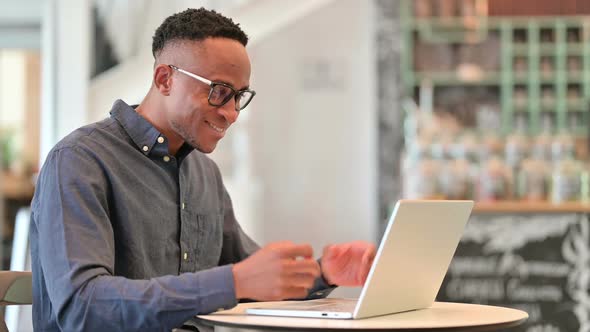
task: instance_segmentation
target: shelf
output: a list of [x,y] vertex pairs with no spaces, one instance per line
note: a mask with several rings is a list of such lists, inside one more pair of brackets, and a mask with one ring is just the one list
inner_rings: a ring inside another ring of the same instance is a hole
[[[533,53],[534,55],[551,56],[555,56],[557,53],[556,46],[558,44],[552,43],[538,43],[538,52]],[[567,55],[574,56],[584,56],[584,45],[580,43],[570,43],[565,45],[565,51]],[[513,54],[517,56],[526,56],[530,55],[529,43],[514,43],[512,47],[513,47]]]
[[430,81],[433,85],[444,86],[452,86],[475,85],[500,85],[500,75],[496,73],[488,73],[476,78],[469,78],[461,76],[458,72],[432,72],[426,73],[416,72],[414,80],[414,85],[419,86],[422,81],[426,80]]
[[[410,27],[413,29],[426,29],[435,28],[436,30],[445,29],[463,29],[467,30],[472,29],[482,29],[482,25],[487,30],[488,26],[487,22],[489,18],[487,17],[482,19],[475,17],[433,17],[431,18],[418,18],[413,20]],[[497,24],[496,28],[499,26]]]
[[[569,113],[583,113],[582,121],[586,121],[590,112],[590,76],[587,71],[590,60],[590,29],[590,16],[556,16],[502,17],[474,17],[464,20],[460,17],[413,17],[412,0],[400,1],[403,15],[403,34],[402,65],[407,65],[403,70],[403,80],[407,95],[420,97],[419,87],[426,79],[433,88],[460,88],[480,87],[492,96],[498,95],[501,132],[505,134],[512,130],[511,120],[514,114],[527,113],[526,124],[532,134],[540,131],[540,113],[551,113],[560,129],[570,123]],[[429,52],[429,48],[414,48],[417,43],[446,46],[446,51],[440,63],[433,61],[442,71],[430,70],[425,62],[435,56],[426,53],[427,57],[420,57],[420,52]],[[481,69],[464,64],[470,61],[480,63]],[[581,136],[589,131],[584,128],[575,133]],[[483,61],[489,52],[494,61]],[[579,99],[570,104],[571,97]],[[488,72],[484,68],[494,68]],[[441,98],[435,93],[433,98]]]
[[485,25],[488,29],[495,30],[500,29],[503,25],[507,24],[513,29],[522,29],[526,30],[530,27],[530,23],[533,22],[537,24],[539,28],[544,28],[555,29],[556,22],[563,22],[567,28],[579,28],[590,21],[587,15],[580,15],[576,16],[570,16],[557,18],[549,16],[507,17],[486,17],[482,19],[474,16],[466,19],[462,17],[447,17],[415,18],[410,21],[409,29],[419,29],[425,26],[431,26],[437,28],[469,28],[473,29],[479,25]]
[[572,72],[574,71],[567,71],[566,74],[566,80],[569,82],[578,83],[582,84],[584,82],[582,69],[579,70],[581,71]]
[[[551,104],[543,104],[539,105],[538,109],[540,112],[547,113],[559,113],[557,109],[556,108],[555,103]],[[526,113],[530,112],[530,111],[527,105],[523,107],[519,105],[513,104],[513,109],[515,113]],[[579,111],[576,109],[571,109],[571,111]]]
[[[556,72],[551,72],[550,74],[546,74],[542,73],[539,75],[538,79],[535,80],[534,83],[539,84],[554,84],[555,82],[555,78]],[[531,81],[530,77],[528,73],[529,72],[519,73],[521,72],[516,73],[515,71],[514,77],[514,81],[513,79],[514,84],[525,85],[530,83]]]
[[544,43],[539,43],[539,54],[544,55],[555,55],[557,52],[557,43],[553,43],[543,42]]
[[525,43],[516,43],[512,45],[513,49],[513,54],[516,55],[524,56],[528,55],[528,45]]
[[477,202],[473,212],[477,214],[500,213],[590,213],[590,203],[571,202],[558,204],[553,204],[549,202],[532,202],[510,201],[499,201],[497,202]]
[[583,101],[575,101],[571,102],[567,102],[567,110],[570,111],[588,111],[588,110],[590,107],[590,105],[585,104]]
[[584,53],[584,45],[581,43],[568,43],[570,44],[566,44],[566,51],[568,55],[577,55],[582,56]]

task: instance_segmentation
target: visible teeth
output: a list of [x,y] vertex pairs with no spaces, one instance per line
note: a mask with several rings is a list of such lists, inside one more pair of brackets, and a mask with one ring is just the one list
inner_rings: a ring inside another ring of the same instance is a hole
[[224,129],[216,126],[211,123],[207,122],[209,126],[218,132],[220,132],[220,133],[224,131]]

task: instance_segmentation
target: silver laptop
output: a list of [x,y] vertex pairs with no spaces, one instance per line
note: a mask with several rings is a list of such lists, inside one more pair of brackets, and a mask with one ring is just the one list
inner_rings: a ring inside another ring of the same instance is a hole
[[369,273],[358,300],[329,298],[317,300],[277,303],[270,306],[263,306],[247,309],[246,314],[261,315],[345,319],[358,319],[425,308],[432,305],[438,292],[461,237],[474,205],[473,201],[411,200],[399,200],[391,216]]

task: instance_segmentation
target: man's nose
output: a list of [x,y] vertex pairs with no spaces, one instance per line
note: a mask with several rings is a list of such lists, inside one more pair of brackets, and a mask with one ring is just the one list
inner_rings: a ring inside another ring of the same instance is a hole
[[218,109],[220,114],[224,117],[229,124],[233,124],[237,119],[239,114],[240,113],[236,111],[235,106],[235,102],[236,104],[235,98],[231,98],[229,101]]

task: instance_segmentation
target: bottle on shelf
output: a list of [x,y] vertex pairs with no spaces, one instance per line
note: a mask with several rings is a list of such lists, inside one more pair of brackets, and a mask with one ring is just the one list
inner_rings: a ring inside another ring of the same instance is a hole
[[542,128],[540,133],[534,138],[531,150],[531,156],[533,159],[542,160],[546,162],[551,162],[552,160],[551,147],[553,139],[553,121],[551,115],[546,113],[541,116],[542,124]]
[[547,199],[547,194],[548,188],[547,179],[549,172],[548,165],[546,161],[540,159],[528,158],[523,161],[516,180],[516,198],[521,200],[532,201],[543,201]]
[[568,159],[575,159],[575,142],[573,136],[567,131],[565,130],[555,136],[551,143],[551,154],[553,163],[557,163],[563,160]]
[[477,146],[476,138],[470,133],[465,133],[457,139],[451,150],[451,160],[447,160],[442,167],[439,179],[441,191],[446,199],[473,199],[474,194],[473,192],[474,182],[477,172],[476,156]]
[[552,203],[576,202],[587,201],[587,198],[583,194],[587,195],[586,190],[583,190],[583,182],[587,182],[587,171],[584,170],[581,162],[573,158],[573,156],[567,156],[554,164],[551,174],[550,185],[550,199]]
[[[588,172],[583,163],[576,158],[575,140],[571,133],[574,128],[567,128],[554,138],[551,146],[553,165],[550,181],[550,199],[552,203],[575,202],[588,201],[587,185],[588,181]],[[575,125],[575,123],[570,123],[569,126]]]
[[505,160],[507,165],[512,168],[515,169],[519,168],[521,162],[528,157],[529,146],[529,142],[528,138],[526,134],[526,121],[525,114],[521,114],[516,117],[516,121],[515,128],[512,134],[507,136],[506,141],[504,148],[505,154]]
[[415,143],[410,145],[404,158],[403,171],[404,175],[403,180],[403,194],[404,198],[413,199],[438,199],[443,198],[439,184],[439,177],[441,165],[440,161],[432,157],[431,153],[430,142],[424,139],[418,139]]
[[494,201],[508,200],[512,198],[511,194],[512,180],[511,172],[499,155],[494,155],[483,163],[478,176],[477,187],[477,200],[485,202]]
[[450,160],[440,164],[440,170],[438,179],[441,195],[446,199],[471,199],[472,196],[473,180],[470,175],[470,166],[466,159],[456,159],[454,160]]
[[481,147],[479,151],[479,160],[480,164],[483,164],[494,156],[499,156],[503,154],[503,149],[504,149],[502,140],[499,135],[495,132],[487,131],[482,136],[482,140]]

